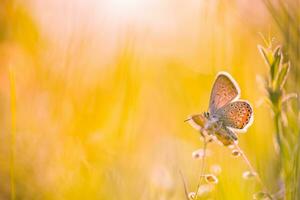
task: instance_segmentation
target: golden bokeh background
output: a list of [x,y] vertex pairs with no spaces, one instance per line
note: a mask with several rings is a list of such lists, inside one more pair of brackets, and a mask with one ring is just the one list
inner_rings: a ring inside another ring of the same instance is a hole
[[[11,167],[14,167],[14,183],[16,199],[131,199],[184,199],[184,190],[179,171],[183,173],[190,192],[195,190],[200,170],[201,161],[192,158],[192,152],[203,145],[198,133],[184,121],[189,115],[206,111],[213,81],[218,71],[227,71],[235,78],[241,88],[242,98],[250,101],[254,108],[254,122],[247,133],[239,135],[239,143],[268,187],[275,188],[276,167],[272,164],[276,158],[273,142],[273,128],[271,112],[267,105],[260,103],[265,95],[257,77],[267,75],[267,69],[257,48],[257,44],[263,44],[261,34],[274,36],[277,42],[281,43],[281,37],[271,16],[262,1],[226,0],[182,0],[64,0],[0,0],[0,96],[1,100],[0,169],[0,199],[11,199]],[[209,144],[210,155],[207,159],[207,173],[212,165],[220,166],[222,171],[218,177],[219,183],[204,199],[252,199],[252,195],[261,189],[257,181],[242,179],[242,173],[248,169],[242,159],[233,157],[229,149],[217,144]],[[14,91],[16,95],[15,107],[12,100]],[[14,151],[14,163],[10,162]],[[13,126],[15,108],[16,121]]]

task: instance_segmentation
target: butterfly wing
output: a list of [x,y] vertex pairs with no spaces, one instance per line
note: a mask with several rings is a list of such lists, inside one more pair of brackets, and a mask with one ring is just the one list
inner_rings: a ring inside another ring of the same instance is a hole
[[244,101],[236,101],[228,104],[221,108],[216,111],[216,114],[224,126],[229,127],[236,129],[243,129],[245,130],[251,123],[253,111],[251,106],[248,102]]
[[191,126],[198,130],[204,129],[202,128],[206,125],[204,124],[207,123],[207,119],[206,116],[205,118],[203,114],[195,114],[197,115],[192,115],[185,121],[188,121]]
[[239,97],[240,92],[239,88],[237,84],[234,80],[228,73],[223,72],[218,74],[213,86],[210,98],[209,109],[209,113],[213,114],[220,108]]
[[221,142],[224,146],[228,146],[233,144],[235,140],[236,142],[237,140],[238,139],[236,135],[233,131],[228,128],[224,126],[222,126],[219,130],[215,132],[215,135],[219,142]]

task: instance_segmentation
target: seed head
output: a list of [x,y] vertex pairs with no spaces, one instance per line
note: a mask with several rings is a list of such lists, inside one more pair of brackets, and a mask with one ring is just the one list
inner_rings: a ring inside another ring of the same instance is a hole
[[245,171],[242,176],[243,176],[244,179],[250,179],[258,175],[257,174],[256,172]]
[[216,176],[212,174],[207,174],[206,176],[205,174],[205,179],[207,183],[217,184],[218,182],[218,180]]
[[233,150],[232,151],[232,155],[235,157],[237,157],[241,155],[240,151],[239,151],[235,149]]
[[269,199],[269,195],[270,196],[268,193],[260,191],[261,192],[258,192],[254,194],[253,195],[253,199],[256,200],[265,200]]
[[202,159],[205,155],[208,156],[212,153],[207,149],[205,153],[204,154],[204,149],[199,149],[197,150],[192,153],[192,157],[195,159]]
[[189,200],[190,199],[194,199],[195,197],[195,192],[190,192],[188,195]]
[[215,164],[216,165],[212,165],[210,168],[211,173],[218,175],[221,173],[222,169],[219,165]]

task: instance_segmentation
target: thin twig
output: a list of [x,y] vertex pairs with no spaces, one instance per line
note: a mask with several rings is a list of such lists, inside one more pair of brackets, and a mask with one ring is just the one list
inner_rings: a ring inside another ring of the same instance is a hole
[[11,128],[10,155],[10,178],[11,196],[10,195],[11,200],[12,200],[16,199],[15,188],[15,144],[16,138],[15,140],[16,134],[16,94],[15,87],[16,89],[15,82],[15,77],[12,69],[10,68],[9,74],[10,82],[10,100],[11,106],[10,104],[11,110]]
[[203,137],[204,144],[203,149],[203,153],[202,162],[200,175],[198,184],[197,185],[196,192],[195,190],[195,195],[194,199],[197,199],[198,195],[198,191],[203,178],[204,168],[205,170],[205,165],[206,149],[208,141],[207,143],[206,138],[204,135]]
[[188,192],[187,185],[185,179],[181,170],[179,170],[180,175],[183,183],[185,195],[187,200],[189,200]]
[[241,149],[237,143],[235,141],[234,144],[236,148],[240,153],[240,154],[249,168],[251,172],[256,178],[257,180],[261,185],[263,189],[264,190],[265,190],[267,194],[270,199],[273,199],[269,192],[267,188],[264,184],[262,180],[250,162],[250,161],[245,154]]

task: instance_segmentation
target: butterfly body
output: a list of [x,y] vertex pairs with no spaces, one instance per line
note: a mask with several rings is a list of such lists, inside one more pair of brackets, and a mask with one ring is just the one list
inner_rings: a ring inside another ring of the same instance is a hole
[[243,100],[238,100],[240,95],[240,90],[237,84],[233,78],[226,72],[223,72],[218,74],[213,86],[210,98],[209,107],[208,112],[199,115],[195,115],[191,117],[190,123],[196,127],[198,127],[194,125],[196,124],[208,133],[208,135],[213,135],[223,144],[227,146],[233,143],[237,138],[235,132],[240,131],[245,131],[251,123],[253,119],[253,112],[252,108],[248,102]]

